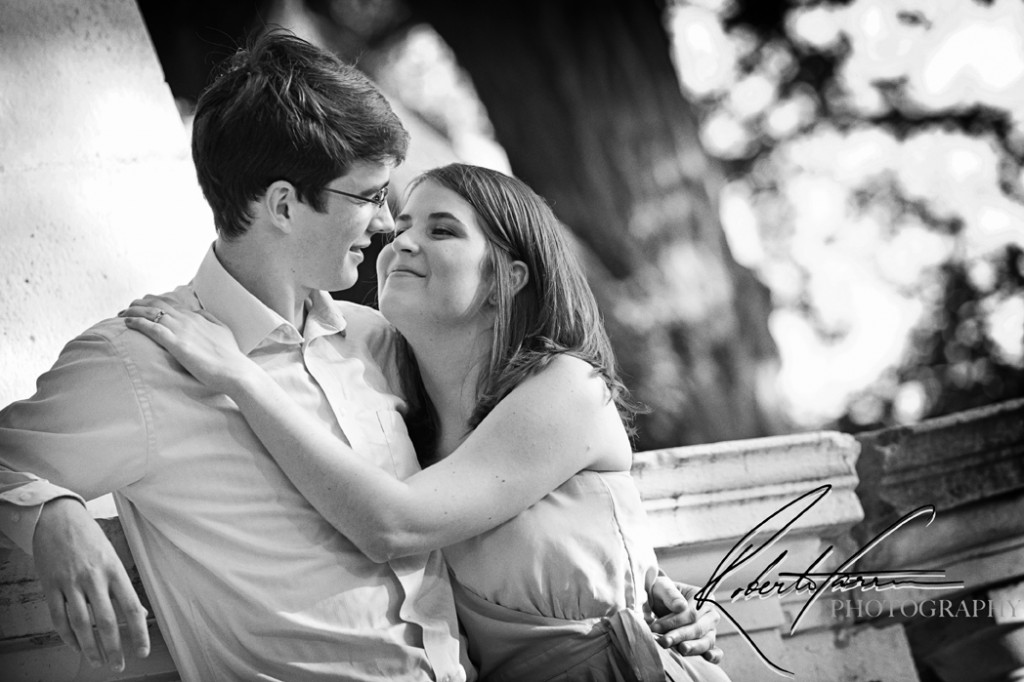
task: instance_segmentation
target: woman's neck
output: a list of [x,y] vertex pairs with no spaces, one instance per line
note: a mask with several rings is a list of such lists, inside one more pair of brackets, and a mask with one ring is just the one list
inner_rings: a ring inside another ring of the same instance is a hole
[[478,378],[486,368],[491,346],[492,328],[459,327],[452,329],[436,330],[432,333],[408,334],[403,332],[416,358],[425,390],[433,405],[438,419],[437,459],[445,457],[458,446],[469,432],[469,422],[477,402]]

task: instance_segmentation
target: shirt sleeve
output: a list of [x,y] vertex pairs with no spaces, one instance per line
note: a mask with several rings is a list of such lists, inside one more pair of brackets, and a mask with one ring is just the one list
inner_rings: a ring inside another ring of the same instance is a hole
[[13,403],[0,412],[0,530],[8,542],[31,554],[32,537],[43,503],[63,496],[87,500],[123,488],[143,476],[149,451],[144,395],[138,382],[138,372],[117,336],[98,334],[81,335],[66,346],[52,369],[38,378],[37,391],[31,398]]
[[51,500],[63,497],[72,497],[85,504],[81,497],[68,490],[56,486],[29,473],[0,470],[0,530],[4,537],[0,537],[0,547],[18,547],[31,556],[35,526],[45,503]]

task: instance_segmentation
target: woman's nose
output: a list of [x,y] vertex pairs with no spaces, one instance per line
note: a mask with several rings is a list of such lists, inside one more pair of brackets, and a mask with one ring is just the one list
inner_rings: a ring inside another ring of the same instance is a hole
[[398,250],[406,252],[413,252],[418,251],[419,247],[415,237],[411,234],[412,230],[408,229],[396,235],[393,241],[394,247]]

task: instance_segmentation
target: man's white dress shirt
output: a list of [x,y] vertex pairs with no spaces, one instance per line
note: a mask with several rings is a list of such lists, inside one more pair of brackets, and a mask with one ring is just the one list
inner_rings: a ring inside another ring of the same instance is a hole
[[[255,436],[231,400],[202,386],[151,340],[115,319],[104,321],[67,344],[53,368],[39,379],[36,395],[0,411],[0,501],[0,531],[28,552],[41,503],[72,491],[88,499],[112,492],[124,529],[164,635],[183,680],[465,680],[447,571],[439,551],[376,565],[324,520],[292,485]],[[241,349],[264,368],[303,408],[316,415],[360,455],[401,479],[419,470],[403,421],[404,402],[391,388],[396,377],[393,328],[372,308],[333,301],[321,291],[311,298],[303,334],[258,300],[224,270],[211,248],[192,283],[167,294],[180,306],[206,309],[230,327]]]

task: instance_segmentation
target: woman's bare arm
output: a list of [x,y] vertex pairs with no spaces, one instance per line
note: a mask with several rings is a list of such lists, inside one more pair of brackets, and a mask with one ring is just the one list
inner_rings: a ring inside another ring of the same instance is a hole
[[479,534],[517,515],[580,471],[611,459],[628,469],[630,456],[628,439],[602,381],[582,360],[562,355],[512,391],[449,457],[403,481],[364,461],[313,416],[300,408],[268,374],[239,352],[229,331],[204,314],[168,309],[158,325],[138,306],[129,309],[130,325],[164,347],[202,382],[229,395],[283,471],[315,508],[372,559],[378,561],[443,547]]

